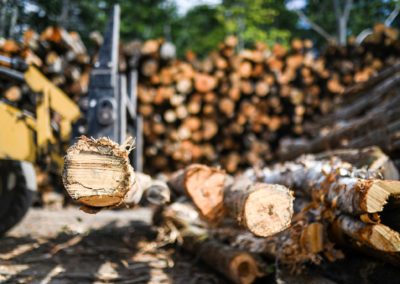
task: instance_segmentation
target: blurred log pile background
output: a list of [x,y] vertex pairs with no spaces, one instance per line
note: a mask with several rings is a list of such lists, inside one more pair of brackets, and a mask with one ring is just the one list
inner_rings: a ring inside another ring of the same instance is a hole
[[[120,46],[120,72],[128,72],[134,65],[139,69],[138,111],[144,118],[145,172],[152,173],[172,171],[196,162],[212,165],[220,165],[231,174],[250,166],[261,166],[278,158],[276,152],[279,147],[279,158],[293,158],[304,152],[316,152],[337,147],[338,140],[346,136],[340,119],[346,120],[346,130],[354,136],[354,126],[349,125],[350,118],[358,127],[360,133],[367,130],[368,120],[362,119],[364,126],[356,123],[357,116],[364,115],[368,108],[370,120],[374,120],[374,112],[386,113],[374,123],[381,125],[392,118],[387,110],[396,106],[391,100],[397,100],[391,94],[398,81],[396,64],[400,49],[400,43],[397,30],[377,23],[372,33],[359,46],[351,37],[347,46],[330,45],[320,56],[315,56],[311,40],[293,39],[289,48],[276,44],[270,48],[264,44],[257,44],[254,49],[247,49],[237,52],[237,39],[231,36],[221,43],[219,49],[203,59],[198,59],[194,53],[188,52],[185,60],[174,59],[174,47],[164,40],[132,41]],[[9,56],[21,56],[26,62],[37,65],[53,82],[79,103],[84,113],[88,106],[86,97],[91,67],[96,57],[96,47],[92,55],[88,53],[78,34],[55,27],[49,27],[39,34],[32,30],[25,32],[23,44],[10,40],[0,42],[0,53]],[[28,91],[15,83],[2,80],[0,86],[4,98],[18,105],[26,103],[21,93]],[[363,138],[361,133],[359,138],[348,147],[375,145],[374,138]],[[98,33],[92,33],[91,38],[97,47],[101,45],[102,39]],[[369,96],[365,93],[373,87],[379,90],[380,97],[388,99],[381,102],[372,90]],[[335,106],[341,104],[348,109],[330,114]],[[327,137],[320,138],[334,128],[341,128]],[[332,143],[320,143],[320,139],[335,139]],[[396,147],[394,142],[389,145],[384,145],[384,149]],[[81,122],[80,132],[85,133],[85,124]],[[390,66],[389,70],[378,76],[379,72]],[[310,138],[317,139],[314,143],[307,143]],[[327,128],[334,120],[337,125]],[[397,123],[391,127],[395,132]],[[375,101],[370,100],[368,96],[374,97]],[[355,105],[351,111],[349,104]]]
[[[154,41],[145,43],[143,47],[146,54],[151,53],[147,50],[152,44],[153,52],[150,56],[142,57],[140,66],[141,82],[139,89],[139,111],[145,119],[145,141],[146,171],[155,172],[176,169],[194,162],[202,162],[208,164],[220,165],[230,173],[249,166],[261,166],[267,161],[271,161],[277,158],[275,153],[282,138],[288,137],[307,138],[314,134],[305,127],[317,117],[325,117],[336,105],[353,100],[355,104],[359,103],[355,93],[361,93],[358,98],[361,99],[364,92],[351,89],[353,85],[371,84],[365,89],[373,87],[370,80],[386,67],[391,66],[396,63],[400,49],[397,30],[377,24],[374,28],[374,32],[359,46],[351,38],[347,47],[330,45],[320,57],[313,56],[312,41],[293,39],[289,50],[278,44],[270,48],[259,43],[254,49],[236,52],[236,39],[230,36],[221,44],[219,50],[200,61],[193,53],[188,53],[185,61],[162,61],[162,43]],[[320,129],[334,119],[327,117],[315,129]],[[285,143],[281,148],[291,154],[293,148]],[[386,96],[392,88],[388,87],[383,92],[382,96]],[[363,146],[372,145],[372,141],[366,141]],[[299,153],[308,152],[300,148]]]

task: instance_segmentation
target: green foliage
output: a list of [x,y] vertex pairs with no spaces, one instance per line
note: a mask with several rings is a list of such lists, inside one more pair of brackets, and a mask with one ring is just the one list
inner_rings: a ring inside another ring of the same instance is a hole
[[[240,47],[251,47],[255,42],[260,41],[271,45],[276,42],[286,45],[292,37],[311,38],[319,46],[324,44],[325,40],[298,20],[297,14],[287,9],[286,4],[289,0],[222,0],[221,4],[212,6],[204,5],[197,6],[188,11],[187,15],[179,15],[174,0],[0,0],[0,15],[10,15],[16,6],[18,10],[17,32],[21,34],[24,28],[28,26],[32,27],[39,31],[50,25],[60,24],[70,30],[77,30],[87,44],[90,31],[97,30],[103,33],[108,16],[108,12],[114,3],[119,3],[121,7],[121,36],[122,40],[158,38],[163,37],[173,42],[177,46],[178,54],[182,56],[186,50],[191,49],[201,56],[216,48],[226,35],[235,34],[240,40]],[[356,35],[366,28],[371,28],[376,22],[384,21],[394,8],[396,0],[354,0],[354,4],[350,14],[348,34]],[[333,5],[333,0],[304,0],[306,5],[303,10],[310,20],[318,24],[334,37],[337,32],[337,25]],[[0,19],[0,32],[9,37],[10,25],[10,16]],[[398,26],[400,15],[393,26]]]
[[215,49],[223,40],[226,35],[226,32],[223,25],[221,25],[217,18],[217,12],[215,8],[205,5],[200,5],[190,10],[187,14],[180,18],[176,19],[172,27],[172,40],[177,47],[178,55],[183,56],[186,50],[191,50],[202,56]]
[[225,0],[217,7],[218,15],[218,19],[225,28],[226,32],[230,34],[236,34],[244,46],[250,46],[258,41],[270,43],[271,44],[278,41],[287,44],[291,35],[290,30],[295,28],[295,21],[285,21],[286,26],[279,24],[278,18],[290,17],[292,13],[286,9],[284,1],[264,0],[241,0],[237,1],[233,0]]
[[[177,17],[176,7],[165,0],[61,0],[18,0],[21,10],[20,24],[26,24],[38,30],[42,30],[49,25],[62,24],[66,29],[78,31],[86,42],[91,31],[97,30],[103,33],[108,17],[108,12],[115,3],[119,3],[121,7],[121,37],[123,40],[156,38],[166,36],[166,29]],[[68,17],[63,23],[61,17],[64,9],[68,10]],[[27,10],[23,8],[28,2],[32,9]]]
[[[397,0],[374,1],[370,0],[355,0],[350,14],[348,25],[348,36],[352,35],[356,36],[365,29],[372,28],[375,23],[384,21],[389,15],[394,8]],[[337,24],[332,0],[308,0],[303,10],[306,15],[314,22],[320,26],[332,36],[337,36]],[[307,29],[302,28],[298,33],[302,36],[306,36],[310,38],[319,45],[324,44],[325,40],[315,33]],[[343,7],[344,1],[340,1]]]

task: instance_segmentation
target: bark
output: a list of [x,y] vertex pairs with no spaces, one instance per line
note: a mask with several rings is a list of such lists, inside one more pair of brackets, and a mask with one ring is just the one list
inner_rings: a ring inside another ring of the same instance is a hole
[[284,230],[290,225],[290,221],[293,214],[293,198],[289,190],[283,186],[260,183],[253,183],[248,178],[243,178],[234,180],[222,170],[201,165],[192,165],[169,180],[169,184],[178,192],[184,191],[194,204],[204,219],[212,223],[218,223],[225,217],[230,217],[237,221],[237,223],[244,227],[254,234],[260,236],[268,236]]
[[199,222],[197,211],[190,204],[186,203],[175,202],[166,208],[162,214],[165,221],[169,221],[177,226],[182,242],[184,248],[190,252],[196,255],[208,265],[212,268],[216,270],[235,283],[253,283],[255,279],[265,274],[259,271],[260,264],[260,260],[252,254],[245,251],[233,248],[218,241],[212,238],[204,223]]
[[[375,179],[376,173],[365,171],[359,171],[350,164],[342,161],[335,157],[329,160],[324,160],[318,161],[312,156],[304,156],[299,158],[296,162],[287,162],[283,164],[279,164],[271,168],[264,168],[260,179],[267,183],[271,183],[282,184],[290,188],[294,188],[300,191],[304,194],[316,198],[323,198],[329,205],[332,208],[348,214],[357,215],[368,213],[375,213],[382,212],[386,203],[390,202],[391,198],[400,194],[400,182],[398,181]],[[249,172],[249,176],[254,176],[254,173]]]

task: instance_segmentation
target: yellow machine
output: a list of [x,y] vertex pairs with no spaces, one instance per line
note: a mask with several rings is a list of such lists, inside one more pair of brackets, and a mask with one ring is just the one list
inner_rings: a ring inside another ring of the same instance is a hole
[[[32,66],[27,66],[20,62],[0,55],[0,76],[10,78],[17,81],[23,81],[35,95],[35,110],[33,114],[14,106],[5,100],[0,100],[0,120],[1,124],[0,135],[0,234],[5,232],[22,218],[30,206],[33,194],[36,189],[36,178],[33,164],[45,157],[61,171],[63,160],[61,154],[63,149],[61,145],[67,144],[70,140],[72,128],[72,123],[80,117],[80,111],[78,106],[64,93],[47,79],[42,73]],[[56,126],[51,119],[55,114],[58,118]]]

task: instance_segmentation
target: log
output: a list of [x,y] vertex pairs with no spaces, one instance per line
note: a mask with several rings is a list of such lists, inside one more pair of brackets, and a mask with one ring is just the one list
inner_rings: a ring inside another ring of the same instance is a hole
[[69,148],[64,160],[63,181],[66,190],[69,195],[73,199],[87,207],[89,212],[92,207],[94,212],[102,208],[109,207],[116,207],[123,204],[127,206],[132,206],[138,204],[143,198],[148,202],[158,205],[164,204],[170,202],[171,194],[169,188],[165,182],[153,179],[149,176],[142,173],[134,173],[134,172],[129,160],[129,154],[134,146],[134,141],[131,137],[122,146],[106,138],[92,139],[81,136],[77,142]]
[[222,170],[201,165],[192,165],[177,174],[169,181],[169,185],[178,192],[185,192],[192,201],[204,219],[212,223],[218,223],[225,217],[231,217],[239,224],[257,236],[267,236],[272,235],[285,229],[290,225],[290,221],[293,213],[293,198],[289,190],[283,186],[258,183],[254,183],[247,179],[242,179],[234,180]]
[[[277,165],[272,168],[264,168],[261,179],[267,183],[271,183],[282,184],[290,188],[294,188],[309,196],[322,196],[332,207],[349,214],[356,215],[382,212],[386,204],[391,201],[391,197],[399,196],[400,192],[400,182],[391,180],[382,180],[374,178],[374,172],[359,172],[348,163],[346,163],[335,157],[329,160],[325,160],[317,161],[314,156],[302,156],[295,162],[289,162]],[[249,172],[250,177],[255,174]]]
[[195,242],[193,249],[188,249],[196,254],[209,266],[214,268],[229,279],[234,283],[246,284],[247,283],[253,283],[257,277],[264,275],[259,272],[258,265],[254,257],[247,252],[234,249],[215,240],[199,241],[189,237],[184,237],[184,243],[191,243]]
[[196,211],[190,204],[178,202],[176,202],[165,208],[162,214],[164,221],[169,221],[176,225],[178,229],[183,242],[184,249],[196,255],[209,266],[219,272],[234,283],[253,283],[259,277],[265,274],[259,270],[261,260],[254,255],[245,251],[236,249],[222,243],[212,238],[204,224],[198,221],[198,215]]
[[124,202],[125,197],[134,184],[135,180],[133,169],[130,164],[128,156],[133,146],[133,140],[129,140],[122,146],[106,138],[91,139],[81,135],[78,141],[67,150],[67,154],[64,159],[63,182],[68,194],[75,200],[82,204],[93,207],[104,207],[117,206]]
[[277,184],[253,183],[248,179],[243,177],[233,181],[231,185],[225,188],[224,193],[224,204],[225,210],[229,216],[237,220],[237,222],[255,235],[265,237],[275,234],[289,227],[293,213],[293,198],[289,190],[285,187]]
[[168,183],[174,191],[187,194],[191,199],[203,218],[212,222],[218,220],[223,213],[223,191],[226,178],[226,175],[224,171],[217,168],[213,168],[198,164],[194,164],[186,168],[185,170],[177,172],[173,177],[169,179]]
[[[333,221],[332,228],[333,236],[335,237],[337,242],[348,245],[352,245],[361,249],[364,246],[377,251],[381,254],[383,252],[388,254],[388,256],[398,254],[397,257],[400,257],[400,233],[383,224],[368,224],[345,215],[341,215]],[[352,242],[346,241],[346,237],[352,239]],[[398,264],[400,264],[400,258],[398,258]]]

